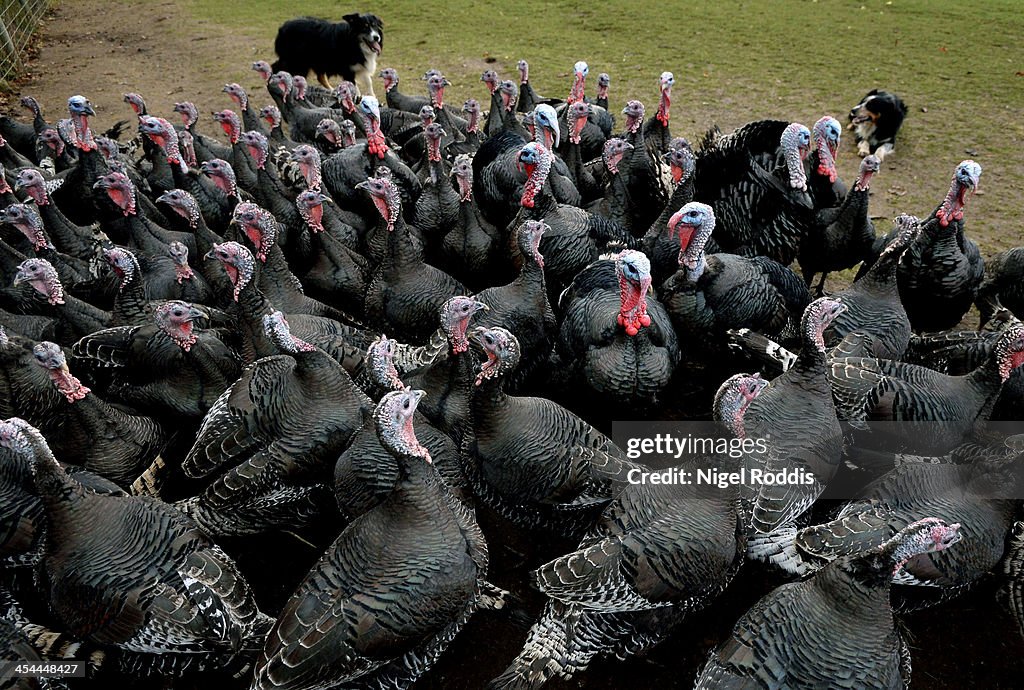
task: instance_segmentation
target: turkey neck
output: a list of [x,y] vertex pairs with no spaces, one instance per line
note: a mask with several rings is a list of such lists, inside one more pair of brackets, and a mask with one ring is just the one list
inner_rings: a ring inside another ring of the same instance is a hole
[[232,145],[232,159],[230,162],[236,175],[236,182],[239,187],[251,193],[259,188],[258,177],[258,173],[253,160],[249,154],[244,143],[240,140]]
[[631,235],[633,234],[632,217],[628,211],[629,205],[629,194],[626,177],[632,164],[632,158],[627,165],[623,166],[627,162],[624,155],[617,173],[613,175],[609,185],[609,191],[606,199],[608,203],[608,219],[622,227]]
[[0,269],[3,275],[14,276],[18,271],[19,265],[28,258],[12,247],[0,238]]
[[389,273],[406,271],[422,263],[422,247],[420,247],[399,212],[399,216],[396,220],[391,231],[383,230],[388,233],[387,242],[387,251],[381,262],[381,269]]
[[146,318],[146,312],[145,308],[146,300],[145,292],[141,277],[141,268],[137,267],[134,273],[125,284],[120,287],[115,297],[110,324],[112,326],[130,325]]
[[55,535],[64,532],[73,532],[81,528],[81,520],[75,518],[86,496],[84,487],[69,476],[57,463],[50,450],[33,441],[34,459],[34,483],[45,507],[50,524],[47,532],[51,547],[56,548]]
[[691,174],[684,180],[679,183],[674,189],[669,201],[659,216],[649,229],[648,233],[659,237],[666,227],[672,215],[675,211],[680,209],[687,203],[693,201],[694,191],[694,175]]
[[890,598],[892,574],[895,564],[890,550],[856,557],[843,558],[828,565],[813,578],[814,586],[825,593],[836,610],[858,620],[873,621],[879,631],[892,629],[893,620]]
[[44,222],[44,226],[59,250],[64,253],[84,259],[91,258],[93,252],[91,238],[83,236],[71,222],[63,214],[51,200],[47,199],[47,203],[35,206]]
[[966,382],[978,395],[979,408],[978,418],[987,420],[1001,391],[1003,383],[999,368],[1000,364],[996,348],[993,348],[992,352],[988,358],[965,377]]
[[243,344],[245,363],[249,364],[261,358],[279,353],[264,331],[262,320],[263,315],[273,313],[273,307],[256,285],[260,269],[258,260],[252,278],[239,294],[237,305],[237,310],[244,322],[248,335]]

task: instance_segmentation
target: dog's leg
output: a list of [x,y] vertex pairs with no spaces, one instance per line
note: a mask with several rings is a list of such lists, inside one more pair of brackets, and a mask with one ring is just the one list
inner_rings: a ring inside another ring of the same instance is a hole
[[328,79],[326,74],[317,73],[317,79],[320,84],[325,88],[331,90],[334,88],[330,83]]
[[885,143],[880,146],[875,150],[874,155],[878,158],[879,164],[888,156],[894,153],[894,145],[891,143]]
[[372,74],[367,70],[363,70],[355,74],[354,81],[361,96],[370,96],[376,98],[373,88],[373,83]]
[[870,145],[867,140],[861,140],[858,144],[858,152],[859,156],[863,158],[871,154]]

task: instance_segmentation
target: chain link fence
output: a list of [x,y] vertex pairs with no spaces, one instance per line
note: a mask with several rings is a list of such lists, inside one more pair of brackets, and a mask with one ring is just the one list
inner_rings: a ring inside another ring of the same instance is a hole
[[23,67],[24,51],[43,14],[50,5],[52,0],[0,0],[0,81],[5,81],[17,75]]

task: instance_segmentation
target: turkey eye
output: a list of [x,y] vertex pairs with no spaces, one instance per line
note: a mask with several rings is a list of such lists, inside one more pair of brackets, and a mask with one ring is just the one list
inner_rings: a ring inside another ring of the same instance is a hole
[[403,408],[408,410],[409,404],[408,400],[407,400],[403,402]]

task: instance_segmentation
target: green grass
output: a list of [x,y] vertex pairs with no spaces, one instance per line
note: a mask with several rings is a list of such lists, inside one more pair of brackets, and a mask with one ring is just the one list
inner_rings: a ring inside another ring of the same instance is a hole
[[[900,93],[911,108],[893,159],[876,181],[877,213],[930,212],[945,193],[951,171],[960,160],[971,156],[983,164],[983,194],[972,203],[970,229],[990,251],[1022,242],[1017,210],[1024,195],[1024,163],[1019,142],[1024,140],[1024,48],[1024,16],[1018,0],[876,0],[856,1],[810,0],[725,1],[691,3],[637,0],[627,3],[519,0],[492,4],[460,0],[438,3],[387,0],[360,6],[381,16],[386,24],[385,51],[378,65],[398,68],[405,92],[423,91],[419,77],[428,67],[440,68],[453,83],[449,103],[473,96],[487,103],[479,72],[491,66],[504,78],[515,78],[515,62],[523,56],[531,62],[531,80],[539,93],[560,96],[567,94],[573,62],[584,58],[591,66],[591,86],[599,71],[612,75],[611,98],[617,110],[630,97],[654,106],[659,73],[666,69],[674,72],[673,132],[693,139],[714,122],[728,129],[753,119],[769,117],[812,122],[826,112],[841,117],[872,86]],[[218,0],[184,0],[197,18],[241,30],[272,59],[272,39],[281,21],[303,13],[337,19],[350,5],[331,0]],[[840,171],[847,180],[855,175],[857,159],[849,142],[840,158]]]

